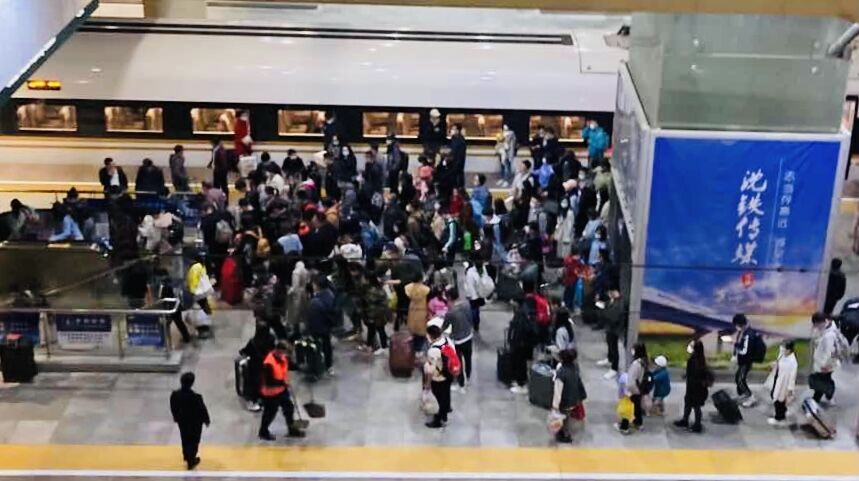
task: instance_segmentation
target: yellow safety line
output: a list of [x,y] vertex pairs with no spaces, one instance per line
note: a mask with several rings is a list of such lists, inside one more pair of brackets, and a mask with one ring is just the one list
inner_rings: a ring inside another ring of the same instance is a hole
[[[820,450],[713,450],[497,448],[416,446],[412,447],[383,447],[209,446],[204,444],[201,449],[202,470],[240,472],[283,471],[302,472],[506,473],[682,474],[705,475],[859,476],[859,455],[856,451]],[[150,471],[182,469],[180,446],[120,445],[0,445],[0,470],[47,470]]]

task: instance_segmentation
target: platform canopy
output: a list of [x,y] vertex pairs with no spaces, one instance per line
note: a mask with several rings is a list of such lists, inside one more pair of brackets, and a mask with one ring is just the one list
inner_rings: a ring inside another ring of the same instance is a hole
[[37,67],[70,36],[73,31],[98,7],[99,0],[0,0],[0,83],[0,104],[2,104]]

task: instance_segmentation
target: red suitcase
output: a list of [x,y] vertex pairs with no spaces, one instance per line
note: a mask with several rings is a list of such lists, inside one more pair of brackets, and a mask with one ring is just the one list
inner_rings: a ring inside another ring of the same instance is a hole
[[412,336],[404,329],[393,334],[390,339],[389,368],[393,376],[406,378],[410,377],[415,367],[415,355],[412,343]]
[[243,290],[241,278],[241,274],[238,263],[234,257],[230,256],[225,259],[221,269],[220,282],[221,296],[222,300],[231,305],[235,305],[241,303],[243,299]]

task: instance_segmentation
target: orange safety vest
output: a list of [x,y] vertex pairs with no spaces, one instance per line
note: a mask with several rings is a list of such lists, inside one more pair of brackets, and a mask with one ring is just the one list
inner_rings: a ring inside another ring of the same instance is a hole
[[274,350],[266,356],[264,363],[264,369],[268,366],[270,366],[273,374],[274,380],[283,382],[283,384],[272,386],[267,385],[265,381],[266,377],[264,374],[260,391],[261,396],[266,397],[276,397],[283,393],[286,389],[286,382],[288,382],[288,361],[285,355],[282,362],[277,356],[276,358]]

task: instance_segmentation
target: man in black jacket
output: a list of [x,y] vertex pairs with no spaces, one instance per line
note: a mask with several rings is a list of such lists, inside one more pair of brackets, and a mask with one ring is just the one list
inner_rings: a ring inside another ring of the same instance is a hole
[[200,463],[200,459],[197,455],[201,436],[202,428],[204,424],[208,427],[211,423],[208,411],[201,395],[191,390],[195,380],[195,374],[187,372],[180,377],[181,389],[172,392],[170,399],[171,411],[174,421],[179,427],[182,445],[183,456],[190,471]]
[[836,305],[840,299],[844,297],[846,290],[846,277],[844,273],[841,269],[843,261],[839,258],[833,258],[831,261],[831,268],[829,274],[823,312],[827,315],[831,315]]
[[453,171],[456,173],[456,180],[455,187],[465,187],[465,182],[464,171],[467,154],[467,146],[465,138],[462,133],[462,125],[458,123],[451,128],[451,133],[449,147],[450,147]]
[[142,165],[138,169],[135,182],[135,193],[143,192],[154,196],[162,192],[165,186],[165,182],[163,172],[159,167],[155,166],[151,159],[147,158],[142,160]]
[[312,285],[314,293],[309,305],[307,313],[307,328],[309,333],[320,347],[325,361],[325,367],[329,374],[333,374],[333,354],[331,340],[335,314],[334,294],[329,287],[329,281],[321,275],[312,281]]
[[105,192],[117,191],[119,193],[127,192],[128,184],[128,179],[122,168],[114,164],[113,158],[104,158],[104,166],[99,171],[99,180]]
[[441,118],[441,115],[438,109],[432,108],[429,114],[430,121],[425,127],[421,135],[421,139],[424,149],[424,155],[435,161],[440,149],[447,139],[444,125]]

